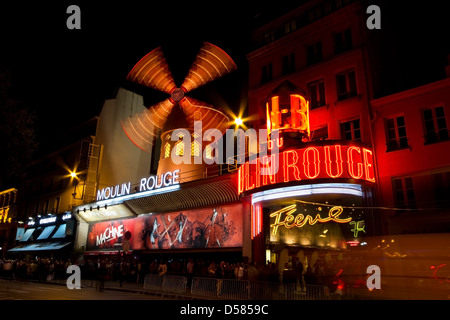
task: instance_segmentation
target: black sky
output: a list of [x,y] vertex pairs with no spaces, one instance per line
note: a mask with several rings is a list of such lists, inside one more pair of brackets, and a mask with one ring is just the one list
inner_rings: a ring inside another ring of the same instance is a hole
[[[216,92],[235,108],[246,89],[246,54],[250,49],[250,30],[256,22],[271,14],[276,15],[303,1],[285,3],[229,1],[225,2],[161,1],[17,1],[0,4],[0,66],[7,67],[11,74],[13,87],[11,93],[15,98],[23,100],[26,106],[38,111],[40,139],[58,135],[69,127],[99,113],[104,99],[111,96],[117,86],[125,83],[125,77],[134,65],[147,53],[158,46],[162,46],[177,85],[182,82],[203,41],[208,41],[224,49],[237,63],[238,71],[219,80],[216,84],[192,94],[195,98],[215,104],[214,97]],[[390,74],[383,75],[392,82],[388,85],[393,91],[427,82],[443,76],[446,52],[450,53],[447,12],[443,1],[416,2],[379,0],[382,10],[382,44],[379,49],[380,61],[397,67],[397,79]],[[81,30],[67,30],[66,25],[66,9],[72,3],[81,7]],[[157,102],[164,97],[154,91],[150,96],[148,103]]]

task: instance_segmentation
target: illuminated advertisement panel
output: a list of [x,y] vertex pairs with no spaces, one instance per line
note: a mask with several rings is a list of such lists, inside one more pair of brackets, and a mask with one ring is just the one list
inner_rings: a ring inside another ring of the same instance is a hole
[[122,250],[122,244],[125,234],[128,230],[131,237],[129,240],[131,244],[132,243],[134,231],[135,219],[125,219],[123,220],[116,220],[112,221],[100,222],[89,225],[89,229],[87,243],[87,250],[104,250],[108,249],[117,250]]
[[294,201],[289,205],[282,205],[279,210],[272,209],[270,215],[270,242],[280,244],[319,247],[326,247],[336,249],[342,249],[355,244],[360,244],[366,232],[366,228],[364,214],[361,210],[354,210],[344,206],[326,206],[315,204],[310,204]]
[[147,215],[140,216],[136,218],[135,229],[135,234],[133,240],[133,249],[142,250],[169,249],[219,248],[226,248],[241,247],[243,242],[242,225],[242,207],[240,203],[233,205],[227,205],[208,208],[179,211],[170,213]]

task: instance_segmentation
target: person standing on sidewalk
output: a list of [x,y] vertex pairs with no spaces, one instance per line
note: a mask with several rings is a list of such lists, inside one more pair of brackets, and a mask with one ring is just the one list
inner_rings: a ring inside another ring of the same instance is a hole
[[195,265],[193,259],[191,258],[189,258],[189,260],[186,266],[187,278],[187,282],[188,288],[191,288],[192,279],[194,274],[194,269]]
[[97,272],[97,279],[98,283],[97,284],[97,288],[99,292],[103,292],[104,291],[105,279],[107,272],[106,263],[103,259],[101,262],[100,260],[99,266]]

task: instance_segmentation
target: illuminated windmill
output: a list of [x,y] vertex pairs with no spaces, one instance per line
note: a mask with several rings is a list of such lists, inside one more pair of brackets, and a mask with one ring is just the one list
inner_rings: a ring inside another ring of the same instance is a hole
[[[156,48],[145,56],[136,64],[128,75],[127,80],[167,93],[169,97],[165,100],[132,116],[122,123],[122,127],[129,139],[138,147],[146,152],[150,152],[159,132],[162,136],[167,137],[167,133],[176,128],[185,128],[192,131],[194,127],[194,121],[202,121],[202,135],[206,130],[214,128],[219,130],[223,133],[229,126],[230,120],[222,111],[204,102],[185,96],[191,91],[237,69],[236,64],[222,49],[210,43],[204,42],[180,88],[176,85],[160,47]],[[175,144],[171,142],[163,141],[161,148],[161,160],[165,160]],[[202,152],[202,146],[192,146],[193,152]],[[164,161],[160,161],[158,172],[161,172],[160,167],[167,167],[168,164],[164,165]],[[189,150],[179,150],[178,153],[187,152]]]

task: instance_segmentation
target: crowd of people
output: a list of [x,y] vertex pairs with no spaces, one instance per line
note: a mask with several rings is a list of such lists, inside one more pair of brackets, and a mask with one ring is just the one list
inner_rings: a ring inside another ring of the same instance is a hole
[[0,276],[7,278],[11,278],[25,280],[29,280],[48,281],[56,279],[62,279],[66,278],[66,269],[73,263],[68,259],[64,260],[60,259],[40,258],[35,259],[0,259]]
[[[318,260],[313,266],[304,267],[300,261],[294,260],[285,264],[284,269],[279,269],[277,264],[269,262],[263,265],[255,262],[233,262],[198,259],[146,259],[139,260],[131,257],[119,258],[92,257],[77,263],[81,270],[82,279],[88,279],[106,281],[119,281],[121,286],[123,282],[143,283],[147,274],[160,275],[182,275],[187,277],[190,284],[192,277],[206,277],[255,281],[290,283],[317,284],[331,284],[335,276],[337,269]],[[32,260],[8,259],[0,259],[0,276],[28,280],[48,281],[56,279],[65,279],[69,276],[65,271],[72,263],[70,259],[65,260],[45,258],[39,258]]]

